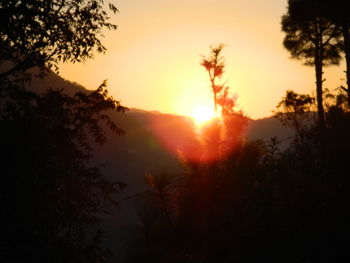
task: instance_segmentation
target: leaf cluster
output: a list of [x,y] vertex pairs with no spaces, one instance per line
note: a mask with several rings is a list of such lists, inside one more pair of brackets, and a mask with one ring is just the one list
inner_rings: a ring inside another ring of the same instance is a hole
[[223,58],[221,55],[222,50],[225,46],[222,44],[217,45],[219,46],[213,47],[211,49],[211,53],[209,57],[203,57],[202,61],[201,62],[201,66],[203,66],[209,74],[211,85],[212,90],[214,94],[221,92],[224,87],[224,86],[217,83],[217,80],[222,78],[224,72],[224,68],[225,66]]
[[[48,68],[52,68],[58,71],[58,64],[61,62],[69,62],[71,63],[80,62],[93,57],[93,52],[103,53],[107,50],[100,40],[105,29],[110,30],[116,30],[117,26],[109,22],[110,18],[108,13],[104,10],[105,6],[104,0],[30,0],[23,1],[13,0],[5,0],[0,2],[0,64],[6,62],[10,62],[12,66],[4,66],[5,70],[0,73],[0,77],[4,77],[18,72],[22,72],[34,66],[40,66],[43,75]],[[115,14],[118,10],[113,4],[109,3],[109,10]]]
[[316,60],[320,58],[323,65],[338,65],[341,59],[340,54],[343,48],[343,44],[341,40],[341,28],[330,20],[325,14],[325,7],[321,2],[305,0],[301,1],[295,0],[289,0],[288,12],[282,17],[282,31],[286,33],[283,43],[285,48],[291,53],[292,58],[300,59],[304,59],[305,65],[312,66],[319,62]]

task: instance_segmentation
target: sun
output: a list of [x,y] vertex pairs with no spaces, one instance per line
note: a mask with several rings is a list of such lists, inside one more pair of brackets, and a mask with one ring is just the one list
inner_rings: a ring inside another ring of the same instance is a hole
[[203,124],[216,117],[216,115],[215,111],[211,108],[207,106],[200,106],[196,108],[195,108],[191,114],[190,116],[192,117],[197,125],[199,125]]

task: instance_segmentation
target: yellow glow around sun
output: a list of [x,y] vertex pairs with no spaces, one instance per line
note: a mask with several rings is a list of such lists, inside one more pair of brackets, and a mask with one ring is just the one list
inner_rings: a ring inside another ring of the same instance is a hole
[[203,124],[216,117],[216,115],[215,111],[211,108],[207,106],[200,106],[196,108],[195,108],[191,115],[197,125],[199,125]]

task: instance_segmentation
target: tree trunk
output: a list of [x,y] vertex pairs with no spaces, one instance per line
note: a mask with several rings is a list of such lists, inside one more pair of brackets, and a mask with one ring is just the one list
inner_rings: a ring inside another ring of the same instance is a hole
[[322,131],[325,127],[324,111],[323,104],[323,93],[322,86],[323,82],[322,78],[323,72],[322,73],[323,67],[321,51],[322,50],[316,49],[315,63],[316,83],[317,104],[318,112],[318,121],[319,127]]
[[344,48],[346,65],[346,69],[347,91],[348,106],[350,107],[350,38],[349,25],[346,23],[345,22],[342,26],[342,30],[344,41]]
[[215,113],[217,113],[217,95],[215,90],[213,88],[214,96],[214,105]]

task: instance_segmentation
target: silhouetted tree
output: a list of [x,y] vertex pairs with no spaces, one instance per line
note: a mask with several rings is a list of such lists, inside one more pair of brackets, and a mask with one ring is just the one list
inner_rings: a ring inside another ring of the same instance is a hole
[[304,59],[306,65],[315,67],[316,79],[316,87],[319,124],[321,128],[325,126],[324,116],[322,84],[324,80],[322,79],[323,71],[323,66],[338,64],[340,60],[341,44],[340,40],[341,36],[341,31],[339,26],[335,24],[328,18],[324,16],[324,11],[326,7],[319,1],[307,0],[288,0],[288,12],[282,18],[282,29],[286,34],[283,42],[286,49],[290,51],[292,58],[300,59]]
[[346,72],[347,88],[343,87],[347,93],[348,100],[347,101],[350,106],[350,88],[349,90],[350,84],[350,26],[349,7],[348,2],[343,0],[333,0],[335,1],[327,0],[320,0],[324,6],[326,6],[325,10],[324,15],[337,25],[340,26],[343,39],[345,57],[346,67]]
[[[118,181],[111,182],[104,177],[99,166],[91,164],[93,144],[103,144],[106,139],[105,128],[110,129],[118,136],[124,133],[110,118],[108,113],[112,110],[123,112],[127,109],[107,93],[105,81],[96,91],[82,91],[70,96],[65,94],[62,90],[48,90],[39,94],[28,91],[23,84],[18,82],[16,78],[26,78],[27,70],[35,66],[39,67],[41,77],[53,67],[56,71],[60,62],[79,62],[92,57],[94,51],[104,52],[105,48],[100,41],[103,29],[116,29],[115,25],[109,23],[109,16],[105,10],[103,0],[94,0],[48,1],[38,0],[18,1],[6,0],[0,2],[0,131],[2,181],[0,195],[2,225],[5,229],[0,240],[0,262],[105,262],[109,253],[102,245],[102,233],[99,226],[99,217],[109,203],[117,205],[111,196],[125,185]],[[111,3],[108,8],[114,13],[118,10]]]
[[80,92],[71,97],[59,91],[50,90],[40,95],[10,86],[11,93],[5,98],[1,98],[2,111],[0,115],[2,187],[1,191],[2,223],[6,229],[1,236],[1,248],[4,261],[23,262],[105,262],[109,252],[102,246],[101,233],[99,229],[99,217],[107,203],[115,204],[111,196],[125,185],[118,181],[112,182],[106,179],[98,166],[89,165],[92,155],[92,141],[102,145],[106,139],[102,121],[117,135],[124,133],[108,116],[108,110],[126,111],[124,107],[108,95],[104,82],[97,90],[87,94]]
[[291,90],[288,90],[282,100],[277,106],[277,110],[274,115],[282,122],[282,124],[291,128],[294,129],[297,136],[301,145],[304,145],[304,138],[314,125],[313,121],[314,119],[314,114],[313,108],[314,102],[314,98],[306,94],[298,94]]
[[[224,44],[220,44],[215,47],[211,47],[211,55],[207,58],[204,57],[201,64],[208,72],[214,99],[215,110],[217,113],[217,107],[220,106],[221,110],[221,120],[217,120],[213,121],[207,125],[208,135],[203,134],[207,142],[212,142],[205,146],[205,152],[209,153],[212,156],[216,154],[221,157],[215,159],[220,159],[231,151],[237,143],[242,137],[245,128],[247,123],[247,118],[240,112],[235,109],[237,98],[236,94],[230,94],[230,90],[228,86],[226,86],[220,82],[223,75],[225,66],[223,57],[221,54]],[[215,148],[217,150],[211,150]]]
[[[0,80],[7,76],[22,72],[34,66],[39,66],[42,74],[48,69],[53,68],[58,70],[58,63],[63,62],[79,62],[93,57],[93,51],[103,53],[106,49],[101,42],[102,31],[106,29],[113,30],[117,28],[117,26],[109,22],[109,16],[105,9],[106,0],[88,0],[84,1],[78,0],[56,0],[52,1],[40,0],[28,0],[24,1],[12,0],[2,0],[0,6]],[[109,3],[108,5],[111,12],[116,13],[117,9],[113,4]]]
[[217,99],[218,93],[219,93],[223,90],[224,86],[223,84],[217,82],[221,79],[224,72],[224,67],[225,67],[224,63],[223,58],[221,55],[222,50],[224,46],[225,45],[221,44],[215,47],[211,47],[211,53],[209,57],[203,57],[201,64],[206,70],[208,73],[210,80],[211,88],[213,93],[215,110],[217,113],[217,103],[218,105]]

